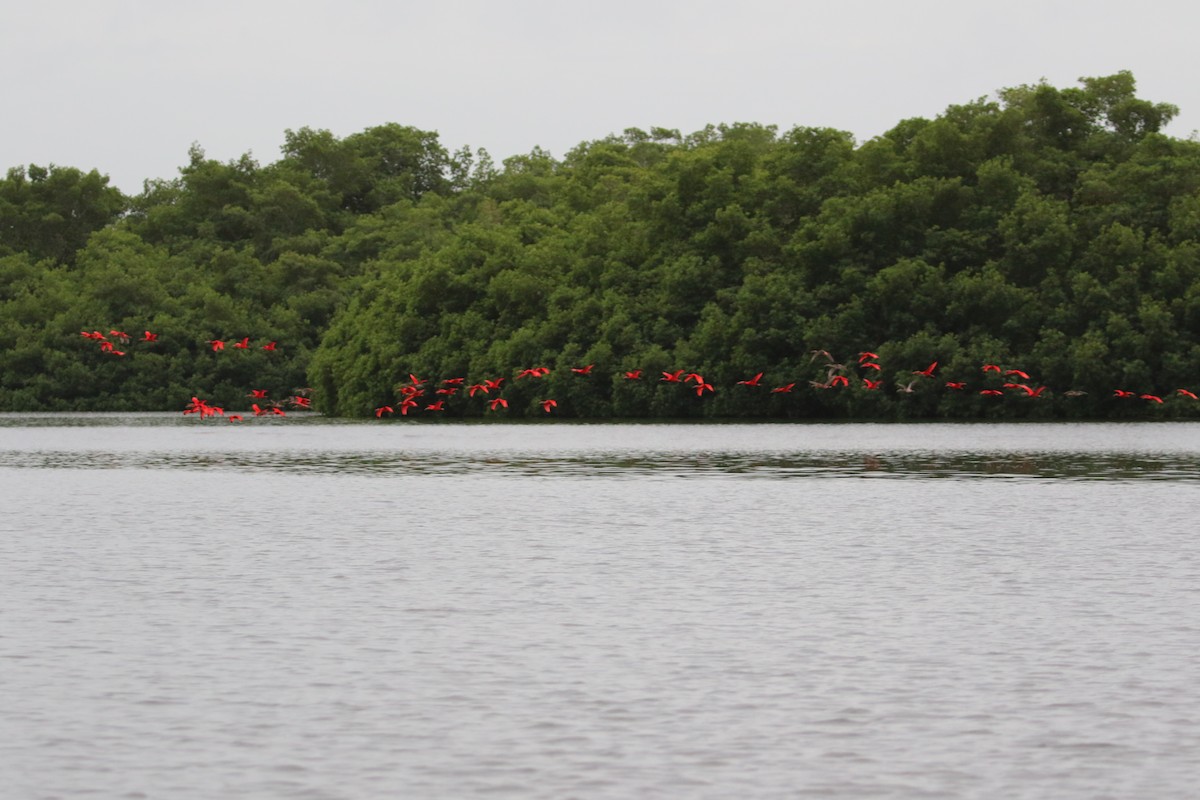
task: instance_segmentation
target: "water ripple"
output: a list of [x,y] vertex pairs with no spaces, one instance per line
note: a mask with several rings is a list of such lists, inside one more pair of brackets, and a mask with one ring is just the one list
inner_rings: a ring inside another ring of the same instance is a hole
[[752,452],[532,453],[483,452],[442,454],[423,451],[343,451],[290,449],[276,452],[230,451],[156,451],[0,450],[0,467],[23,469],[69,469],[92,470],[147,469],[325,474],[373,476],[421,475],[610,478],[717,478],[778,480],[824,478],[925,479],[1034,481],[1039,480],[1188,481],[1200,478],[1200,456],[1111,452],[1032,451],[1003,453],[971,452],[806,452],[771,454]]

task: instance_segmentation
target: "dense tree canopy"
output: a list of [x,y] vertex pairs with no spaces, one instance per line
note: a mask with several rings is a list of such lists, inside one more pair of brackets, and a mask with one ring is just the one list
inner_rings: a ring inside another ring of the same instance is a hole
[[[216,162],[195,145],[177,180],[150,182],[136,197],[123,197],[99,173],[59,167],[14,167],[0,183],[0,409],[175,409],[197,394],[240,408],[252,387],[278,399],[311,388],[315,407],[329,414],[364,417],[385,406],[419,412],[436,403],[450,416],[484,416],[498,398],[507,416],[544,416],[543,399],[562,417],[1114,418],[1200,414],[1200,403],[1178,389],[1200,392],[1200,143],[1161,134],[1177,109],[1137,98],[1133,76],[1124,72],[1067,87],[1022,86],[949,109],[935,119],[909,119],[862,145],[840,130],[736,124],[711,126],[689,135],[657,127],[584,142],[558,160],[538,149],[495,165],[483,150],[447,153],[434,134],[391,123],[340,139],[323,130],[286,131],[281,160]],[[503,387],[472,397],[467,387],[504,377]],[[680,369],[704,380],[660,381]]]

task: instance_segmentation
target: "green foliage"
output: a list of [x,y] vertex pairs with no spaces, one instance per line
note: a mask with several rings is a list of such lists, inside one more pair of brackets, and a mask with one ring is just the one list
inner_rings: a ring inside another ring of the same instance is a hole
[[[412,391],[410,374],[427,380],[419,406],[441,397],[447,416],[546,417],[541,401],[554,398],[556,417],[1126,418],[1145,414],[1145,402],[1114,399],[1113,389],[1165,395],[1162,416],[1200,414],[1176,388],[1200,388],[1200,144],[1160,133],[1177,109],[1137,98],[1132,74],[1121,72],[1068,87],[1021,86],[950,108],[935,119],[904,119],[884,135],[858,145],[845,131],[725,123],[687,134],[655,127],[582,143],[559,161],[540,148],[495,165],[485,150],[446,152],[434,133],[390,123],[344,137],[310,127],[285,132],[281,160],[264,166],[247,155],[221,164],[195,145],[175,180],[149,182],[138,197],[124,198],[97,173],[57,167],[13,168],[0,184],[0,409],[179,409],[193,395],[244,409],[250,387],[280,399],[308,383],[324,413],[362,417]],[[135,338],[118,358],[80,332],[126,330]],[[702,375],[714,391],[660,379],[679,370]],[[983,364],[1027,371],[1029,391]],[[502,378],[502,388],[470,397],[469,385]],[[878,353],[878,371],[859,363],[863,351]],[[465,378],[453,395],[441,380]],[[154,342],[136,341],[145,329],[160,334]],[[933,377],[915,374],[937,361]],[[545,366],[542,378],[521,372]]]

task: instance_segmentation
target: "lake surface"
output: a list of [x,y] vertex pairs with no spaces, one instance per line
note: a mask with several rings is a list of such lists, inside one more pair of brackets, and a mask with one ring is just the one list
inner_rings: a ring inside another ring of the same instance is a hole
[[346,423],[303,415],[233,424],[167,415],[0,415],[0,785],[10,798],[466,798],[1182,798],[1194,796],[1200,765],[1200,424],[430,424],[396,420]]

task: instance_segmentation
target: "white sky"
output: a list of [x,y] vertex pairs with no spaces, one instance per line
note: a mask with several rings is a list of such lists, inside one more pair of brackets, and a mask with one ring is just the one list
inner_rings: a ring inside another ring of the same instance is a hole
[[936,116],[947,107],[1043,79],[1060,88],[1077,85],[1077,78],[1131,70],[1143,99],[1177,104],[1182,112],[1166,132],[1184,138],[1200,127],[1200,3],[1177,0],[1013,0],[984,3],[973,0],[821,0],[609,0],[603,3],[566,0],[237,0],[29,0],[0,6],[0,170],[31,163],[96,168],[125,192],[136,193],[146,178],[174,178],[194,141],[223,162],[249,152],[263,165],[278,160],[285,129],[324,128],[341,137],[390,121],[436,132],[445,148],[484,147],[497,162],[540,146],[559,158],[576,145],[630,128],[675,127],[685,134],[722,121],[830,127],[852,132],[860,142],[882,133],[904,118]]

